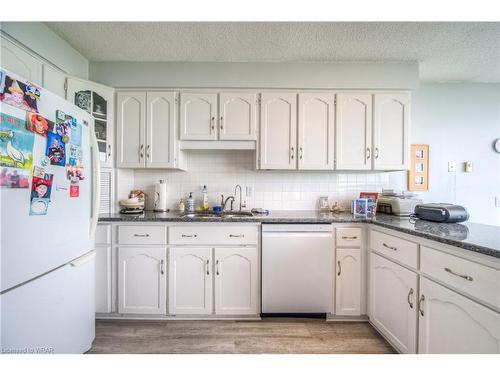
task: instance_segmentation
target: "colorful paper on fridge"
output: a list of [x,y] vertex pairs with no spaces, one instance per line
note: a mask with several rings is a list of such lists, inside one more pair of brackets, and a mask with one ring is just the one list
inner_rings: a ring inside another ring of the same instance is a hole
[[46,198],[36,198],[32,200],[31,201],[30,206],[30,210],[29,214],[30,216],[39,215],[46,215],[50,200]]
[[39,135],[46,137],[48,132],[53,132],[54,128],[54,122],[49,120],[37,113],[33,112],[27,112],[26,125],[27,130]]
[[9,76],[5,75],[3,87],[0,94],[0,100],[7,104],[27,111],[38,112],[38,102],[40,99],[41,93],[40,88],[30,82],[24,83]]
[[65,144],[62,138],[59,134],[53,133],[48,133],[47,136],[46,155],[49,159],[51,165],[61,166],[65,166],[66,162],[66,155]]
[[34,135],[35,134],[25,129],[26,120],[0,113],[0,167],[10,167],[16,169],[21,169],[32,170],[33,158]]
[[29,170],[15,168],[5,167],[0,167],[0,188],[11,189],[15,189],[19,188],[26,189],[29,187],[29,174],[30,174]]
[[71,183],[70,186],[70,196],[71,198],[75,198],[79,197],[79,186],[78,182],[74,183]]
[[34,175],[32,179],[31,200],[44,198],[50,199],[53,179],[53,174],[44,173],[43,177],[39,177]]
[[76,123],[76,119],[69,115],[66,115],[62,110],[56,110],[56,120],[53,132],[61,136],[64,143],[68,143],[70,141],[71,131],[71,127]]
[[69,157],[68,163],[73,166],[82,165],[82,155],[83,155],[81,147],[74,145],[70,144]]

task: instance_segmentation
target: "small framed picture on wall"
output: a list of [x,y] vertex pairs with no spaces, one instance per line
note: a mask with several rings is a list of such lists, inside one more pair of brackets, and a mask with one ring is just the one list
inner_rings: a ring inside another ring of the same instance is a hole
[[412,144],[411,147],[411,159],[410,168],[408,172],[408,189],[411,191],[427,191],[429,187],[429,145],[421,144]]

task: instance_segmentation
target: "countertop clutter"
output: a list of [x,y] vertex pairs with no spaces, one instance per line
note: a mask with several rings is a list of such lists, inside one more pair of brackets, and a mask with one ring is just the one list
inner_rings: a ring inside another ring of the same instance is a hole
[[397,217],[390,215],[380,214],[372,218],[357,218],[349,213],[341,213],[337,214],[308,210],[300,211],[288,210],[286,211],[272,211],[267,215],[259,215],[239,217],[188,217],[177,211],[162,213],[147,211],[141,215],[106,214],[99,217],[99,222],[234,222],[248,222],[290,224],[327,223],[368,223],[409,234],[494,257],[500,258],[500,227],[473,223],[451,224],[430,222]]

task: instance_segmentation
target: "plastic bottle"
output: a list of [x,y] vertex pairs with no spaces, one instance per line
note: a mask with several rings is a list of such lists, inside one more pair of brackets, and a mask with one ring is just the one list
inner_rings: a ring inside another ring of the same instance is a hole
[[193,197],[193,193],[191,192],[190,191],[189,196],[187,199],[187,211],[190,212],[194,212],[195,210],[195,202]]
[[184,200],[181,198],[178,205],[178,209],[180,212],[184,212],[185,211],[185,207]]
[[202,206],[202,210],[207,210],[209,209],[209,205],[208,190],[206,185],[204,185],[202,191],[202,200],[201,204]]

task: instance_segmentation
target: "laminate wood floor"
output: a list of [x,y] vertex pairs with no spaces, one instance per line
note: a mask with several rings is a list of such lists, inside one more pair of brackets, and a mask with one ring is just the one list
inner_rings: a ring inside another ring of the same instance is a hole
[[242,354],[325,354],[368,353],[372,354],[395,353],[394,349],[367,323],[328,322],[314,319],[295,319],[267,318],[260,321],[146,321],[124,320],[96,320],[96,338],[89,353],[103,353],[107,354],[118,353],[128,354],[141,353],[187,354],[223,354],[227,353]]

